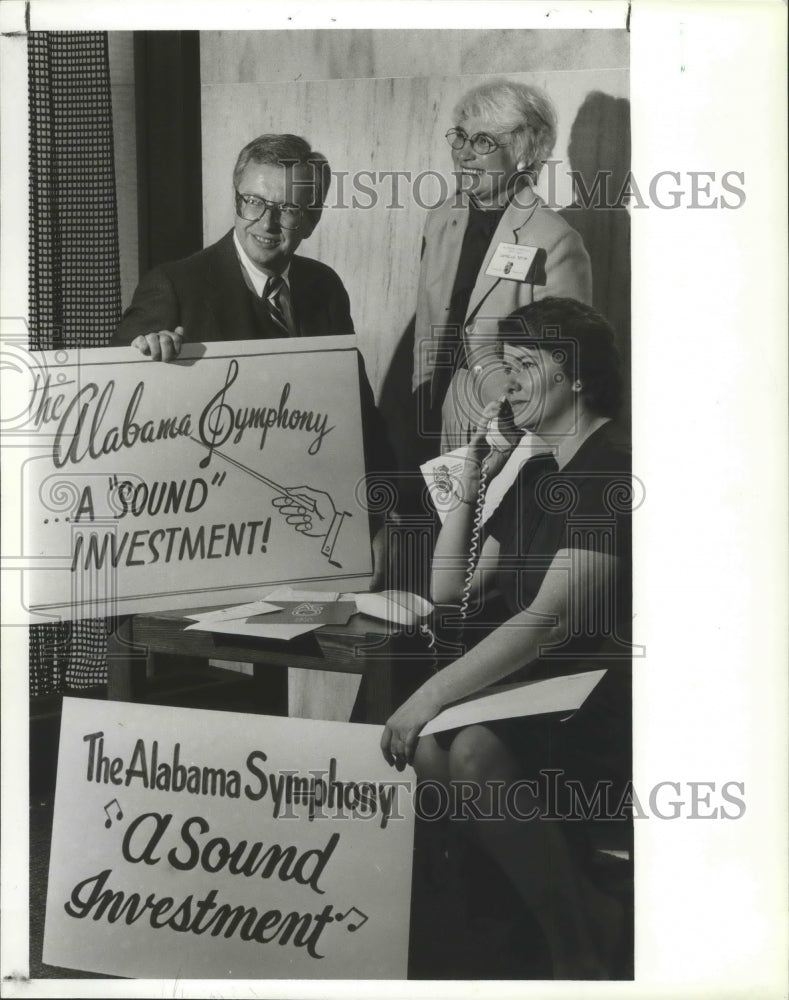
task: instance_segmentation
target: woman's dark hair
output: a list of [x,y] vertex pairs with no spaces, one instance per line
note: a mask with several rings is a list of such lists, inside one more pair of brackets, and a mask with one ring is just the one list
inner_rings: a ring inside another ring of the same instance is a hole
[[498,326],[500,343],[515,346],[527,346],[551,352],[571,382],[580,381],[582,387],[580,391],[589,409],[600,416],[615,417],[622,405],[623,387],[619,353],[616,346],[614,330],[605,318],[590,306],[570,298],[548,297],[518,309],[500,321]]

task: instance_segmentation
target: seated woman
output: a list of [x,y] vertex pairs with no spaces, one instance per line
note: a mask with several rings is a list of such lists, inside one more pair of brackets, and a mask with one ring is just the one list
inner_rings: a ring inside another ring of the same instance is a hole
[[[577,817],[578,801],[592,802],[608,781],[626,786],[630,770],[630,649],[627,637],[630,618],[630,464],[628,452],[616,445],[611,423],[621,401],[621,382],[613,330],[592,308],[570,299],[548,298],[516,311],[499,325],[511,423],[496,419],[508,407],[493,402],[471,443],[457,492],[458,502],[445,521],[437,543],[431,578],[435,604],[483,607],[494,582],[506,606],[505,612],[473,647],[421,685],[389,718],[382,737],[382,752],[391,765],[413,763],[419,779],[444,783],[475,782],[480,794],[464,822],[480,846],[501,866],[537,919],[545,936],[556,978],[608,978],[625,929],[621,903],[599,891],[585,875],[575,840],[581,823],[523,819],[545,814],[545,771],[557,770],[559,815]],[[561,713],[492,721],[420,738],[420,729],[446,706],[499,681],[508,683],[604,668],[607,673],[568,722]],[[474,568],[481,488],[502,469],[521,431],[535,432],[548,452],[529,459],[482,530],[481,549]],[[496,796],[509,804],[504,820],[484,820]],[[567,805],[570,778],[583,793]],[[521,781],[516,800],[509,801],[505,791]]]
[[[441,412],[442,452],[468,442],[477,422],[465,402],[467,373],[480,359],[472,340],[477,319],[505,316],[517,308],[544,297],[565,296],[592,303],[591,263],[580,236],[533,191],[543,164],[550,158],[556,140],[557,116],[549,97],[536,87],[505,79],[495,79],[471,89],[456,105],[446,137],[451,149],[456,192],[428,213],[424,229],[416,308],[413,386],[426,431],[436,429]],[[514,265],[526,261],[526,273]]]

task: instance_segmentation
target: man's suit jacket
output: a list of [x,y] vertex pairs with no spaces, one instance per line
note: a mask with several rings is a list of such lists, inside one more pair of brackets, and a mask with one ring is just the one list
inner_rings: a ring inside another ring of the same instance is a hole
[[[185,341],[203,342],[280,337],[281,333],[255,306],[254,297],[245,281],[230,230],[221,240],[187,258],[157,266],[143,277],[111,341],[113,346],[129,344],[139,335],[184,326]],[[293,256],[288,276],[291,302],[300,337],[354,334],[347,293],[338,275],[326,265],[305,257]]]
[[[480,318],[503,318],[519,307],[548,296],[570,297],[591,305],[592,295],[591,263],[580,236],[528,187],[523,187],[503,213],[485,256],[469,301],[463,332],[467,356],[473,359],[475,343],[467,334],[473,319]],[[453,289],[469,214],[467,197],[452,197],[427,214],[417,297],[413,389],[426,388],[431,409],[442,404],[452,375],[460,332],[447,327]],[[538,251],[526,282],[489,276],[485,272],[500,242],[536,247]]]
[[[265,311],[256,307],[254,295],[245,282],[231,230],[221,240],[187,258],[157,266],[143,277],[111,340],[111,346],[129,345],[138,335],[183,327],[185,342],[204,342],[277,338],[283,335],[267,317]],[[355,334],[347,293],[338,275],[330,267],[309,258],[293,256],[288,275],[291,305],[300,337]],[[395,458],[384,423],[376,407],[361,354],[357,352],[366,465],[368,473],[382,475],[396,470]]]

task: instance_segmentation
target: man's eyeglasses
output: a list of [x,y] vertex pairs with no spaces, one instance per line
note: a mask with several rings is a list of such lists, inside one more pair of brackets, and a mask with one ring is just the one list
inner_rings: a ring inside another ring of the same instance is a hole
[[254,195],[242,194],[235,190],[235,206],[236,214],[244,220],[252,222],[259,221],[267,212],[271,213],[272,220],[284,229],[297,229],[301,222],[303,210],[300,206],[290,203],[275,203]]
[[444,134],[451,147],[456,150],[462,149],[469,142],[472,150],[479,155],[487,155],[502,147],[505,143],[500,142],[492,136],[483,132],[477,133],[470,137],[462,128],[453,127]]

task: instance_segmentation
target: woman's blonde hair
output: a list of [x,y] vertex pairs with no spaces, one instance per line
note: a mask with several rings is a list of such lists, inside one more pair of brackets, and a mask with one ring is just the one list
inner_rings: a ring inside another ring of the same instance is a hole
[[555,108],[546,94],[536,87],[502,78],[479,85],[466,93],[454,107],[453,118],[458,126],[470,117],[480,117],[489,122],[493,131],[499,134],[511,133],[513,148],[519,164],[523,164],[523,172],[529,174],[536,180],[545,161],[550,157],[556,141],[557,119]]

